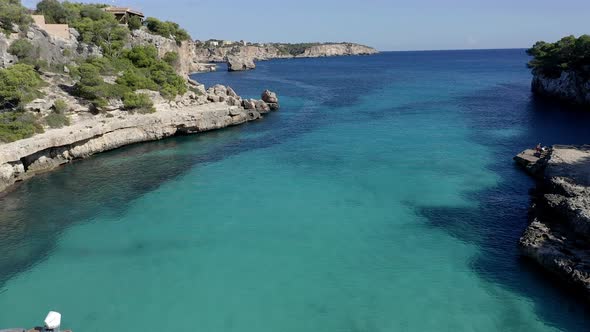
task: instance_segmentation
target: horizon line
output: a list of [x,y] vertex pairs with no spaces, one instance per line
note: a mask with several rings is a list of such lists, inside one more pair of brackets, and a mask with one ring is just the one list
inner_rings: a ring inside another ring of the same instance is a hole
[[508,47],[506,48],[467,48],[445,49],[418,49],[396,50],[382,50],[376,49],[380,52],[429,52],[452,51],[474,51],[497,50],[525,50],[529,48],[530,47]]

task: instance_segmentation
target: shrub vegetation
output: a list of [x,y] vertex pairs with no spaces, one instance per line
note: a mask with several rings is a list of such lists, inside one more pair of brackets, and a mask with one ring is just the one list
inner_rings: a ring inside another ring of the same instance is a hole
[[[72,71],[72,75],[78,80],[74,90],[76,95],[90,101],[97,107],[105,106],[108,98],[122,98],[131,92],[142,89],[147,89],[160,92],[163,97],[171,99],[180,94],[184,94],[187,90],[185,80],[177,74],[171,66],[163,60],[159,59],[156,48],[152,45],[147,46],[138,46],[124,50],[119,58],[91,58]],[[105,82],[101,75],[113,75],[120,74],[113,85]]]
[[32,66],[24,64],[17,64],[6,69],[0,69],[0,109],[15,108],[22,104],[30,101],[41,96],[39,89],[43,84],[43,82]]
[[61,128],[70,124],[70,121],[67,115],[58,113],[54,111],[48,115],[44,118],[44,122],[51,128]]
[[[157,50],[154,46],[137,46],[125,50],[125,44],[129,34],[129,30],[141,28],[141,21],[132,19],[129,23],[129,28],[119,25],[113,15],[104,11],[105,5],[74,3],[53,0],[41,0],[37,6],[37,13],[44,15],[48,23],[67,23],[80,33],[79,41],[100,46],[105,56],[77,60],[79,65],[70,67],[70,74],[76,81],[73,94],[89,101],[98,109],[107,105],[110,99],[122,99],[125,109],[136,112],[147,113],[155,111],[149,95],[135,92],[141,89],[157,91],[164,97],[170,99],[187,91],[185,79],[177,75],[173,67],[178,61],[178,53],[170,52],[160,59]],[[43,123],[55,129],[69,124],[66,101],[56,100],[51,113],[43,118],[33,113],[21,111],[23,104],[42,96],[40,89],[44,84],[34,67],[44,67],[38,51],[27,39],[22,38],[12,43],[8,51],[19,59],[19,63],[6,69],[0,69],[0,131],[0,141],[8,142],[28,137],[43,131]],[[0,29],[7,31],[11,30],[14,24],[25,26],[32,21],[30,16],[19,0],[0,0]],[[174,22],[164,22],[151,18],[146,23],[147,29],[152,33],[175,39],[178,43],[191,37]],[[105,82],[105,76],[115,76],[114,83]]]
[[17,39],[8,47],[8,52],[18,58],[19,62],[27,64],[34,65],[38,62],[39,58],[39,52],[38,48],[33,45],[28,39]]
[[586,76],[590,76],[590,35],[583,35],[578,38],[571,36],[565,37],[554,43],[549,43],[541,41],[537,42],[533,47],[527,50],[527,53],[534,58],[527,65],[539,73],[549,77],[559,77],[563,71],[575,71]]
[[38,124],[37,117],[32,113],[17,111],[8,112],[0,113],[0,142],[6,143],[33,136],[34,134],[43,132],[43,127]]
[[153,103],[148,94],[141,93],[127,92],[123,97],[124,108],[129,111],[135,111],[142,114],[155,112],[155,108],[153,107]]
[[32,19],[27,9],[23,7],[20,0],[0,0],[0,29],[5,33],[9,33],[13,31],[13,25],[18,25],[22,30],[26,30],[26,29],[32,21]]
[[57,99],[54,103],[53,107],[53,111],[58,114],[65,114],[68,108],[68,107],[67,103],[63,100],[61,99]]
[[145,21],[145,25],[151,33],[162,36],[167,38],[171,38],[177,41],[177,43],[190,39],[190,36],[187,31],[183,29],[176,23],[168,21],[161,21],[156,18],[148,17]]
[[179,58],[179,54],[175,52],[167,52],[162,59],[163,60],[167,63],[172,66],[176,66],[178,64]]
[[143,25],[141,19],[137,16],[131,16],[128,21],[128,26],[129,30],[133,31],[134,30],[140,29],[142,26]]

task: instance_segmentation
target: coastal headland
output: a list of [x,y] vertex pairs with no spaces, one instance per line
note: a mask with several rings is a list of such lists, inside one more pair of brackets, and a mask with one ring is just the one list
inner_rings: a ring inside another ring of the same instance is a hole
[[581,106],[587,110],[590,106],[590,63],[588,59],[588,49],[590,49],[590,35],[583,35],[578,37],[568,36],[563,38],[557,42],[551,43],[540,41],[526,52],[534,58],[528,64],[533,73],[532,90],[536,95],[562,101],[568,103]]

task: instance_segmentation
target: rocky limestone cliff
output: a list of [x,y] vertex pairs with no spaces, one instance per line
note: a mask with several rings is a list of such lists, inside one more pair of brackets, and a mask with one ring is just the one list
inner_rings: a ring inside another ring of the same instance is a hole
[[132,31],[128,42],[128,46],[148,45],[152,45],[156,47],[161,58],[168,52],[176,52],[179,56],[177,63],[174,65],[176,70],[181,76],[185,77],[192,73],[197,72],[210,71],[212,67],[204,63],[199,61],[199,57],[196,51],[195,43],[192,41],[185,41],[178,43],[174,40],[157,35],[151,34],[144,29]]
[[292,58],[291,55],[281,53],[279,49],[272,45],[262,46],[249,45],[247,46],[240,45],[234,46],[206,47],[197,44],[196,46],[195,53],[197,60],[203,62],[226,62],[229,56],[234,56],[240,58],[250,59],[258,61],[282,58]]
[[27,39],[34,47],[38,57],[49,65],[66,65],[78,58],[85,58],[89,56],[103,56],[99,47],[82,43],[77,40],[79,33],[74,29],[70,28],[70,38],[66,39],[54,37],[50,35],[42,29],[33,24],[24,32],[11,33],[8,37],[4,34],[0,34],[0,68],[5,68],[17,62],[17,58],[8,53],[9,46],[17,39]]
[[[273,103],[268,104],[262,100],[244,100],[229,87],[217,85],[206,90],[201,86],[198,92],[190,92],[171,101],[162,98],[156,91],[138,91],[149,94],[153,101],[156,112],[151,114],[134,114],[123,110],[114,105],[107,113],[94,115],[87,110],[80,109],[72,111],[79,114],[70,114],[74,124],[58,129],[49,129],[45,132],[26,139],[0,145],[0,192],[17,182],[21,181],[41,172],[45,172],[77,159],[85,158],[93,154],[117,148],[128,144],[156,140],[175,135],[190,134],[227,127],[258,119],[264,114],[278,108],[278,98],[276,98],[276,108]],[[269,92],[272,96],[277,97],[274,93]]]
[[295,57],[319,57],[336,56],[359,55],[369,55],[378,53],[378,51],[373,48],[362,45],[350,43],[343,44],[328,44],[316,45],[311,47],[307,49],[301,54]]
[[[534,151],[529,152],[529,162],[534,164],[539,162],[541,166],[527,168],[535,175],[541,179],[533,195],[533,200],[531,208],[531,222],[520,240],[520,244],[523,254],[536,262],[541,266],[568,284],[580,291],[583,296],[590,300],[590,146],[554,146],[548,156],[534,156]],[[514,159],[522,159],[521,154]]]
[[8,49],[11,43],[13,42],[14,38],[10,38],[13,36],[6,36],[4,33],[0,33],[0,68],[5,68],[13,64],[17,61],[17,58],[9,53],[8,54]]
[[533,92],[539,95],[561,100],[570,103],[590,106],[590,79],[586,78],[575,72],[571,71],[565,71],[557,78],[550,78],[539,73],[533,73],[532,88]]

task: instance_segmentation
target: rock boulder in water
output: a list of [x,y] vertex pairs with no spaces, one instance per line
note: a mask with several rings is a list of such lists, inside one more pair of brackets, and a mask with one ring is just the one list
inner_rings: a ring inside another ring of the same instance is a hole
[[242,102],[242,106],[247,110],[255,109],[256,108],[256,104],[254,100],[250,99],[244,99]]
[[256,68],[256,66],[252,58],[241,57],[237,56],[232,56],[228,57],[228,71],[241,71],[250,70]]
[[278,103],[278,99],[276,93],[273,92],[269,90],[266,90],[262,93],[261,98],[261,99],[267,103]]
[[269,90],[266,90],[262,93],[261,98],[264,102],[268,104],[269,108],[274,111],[274,110],[278,110],[280,108],[279,103],[278,97],[277,97],[276,93],[273,92]]
[[255,107],[258,112],[262,114],[270,112],[271,110],[270,106],[265,102],[261,100],[257,101]]

